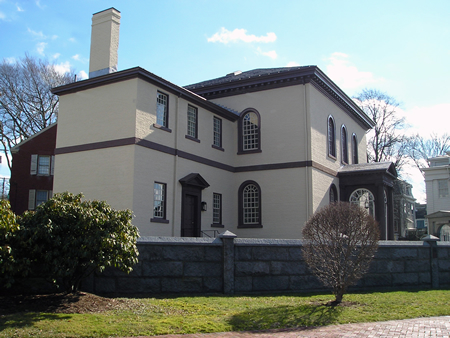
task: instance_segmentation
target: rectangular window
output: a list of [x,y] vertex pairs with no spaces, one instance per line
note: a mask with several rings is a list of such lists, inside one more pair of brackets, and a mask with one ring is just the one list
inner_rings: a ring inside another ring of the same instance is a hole
[[168,128],[168,95],[158,92],[157,95],[157,119],[156,123],[161,126]]
[[44,190],[36,190],[33,189],[29,190],[29,196],[28,209],[31,210],[35,210],[36,207],[45,202],[52,197],[52,191]]
[[54,156],[46,155],[41,155],[33,154],[31,156],[30,171],[30,175],[43,175],[47,176],[49,175],[53,175],[54,165]]
[[213,193],[213,225],[222,225],[222,195],[217,193]]
[[197,134],[198,130],[197,125],[198,113],[197,108],[196,108],[192,106],[188,105],[187,118],[187,135],[190,137],[197,139]]
[[38,175],[50,175],[50,161],[51,157],[49,156],[39,156],[38,159]]
[[222,121],[220,118],[214,117],[213,128],[213,145],[216,147],[222,148]]
[[448,186],[448,181],[445,179],[441,180],[438,180],[439,197],[448,197],[449,193]]
[[157,182],[155,182],[154,185],[154,192],[153,213],[153,218],[156,219],[166,219],[166,184]]

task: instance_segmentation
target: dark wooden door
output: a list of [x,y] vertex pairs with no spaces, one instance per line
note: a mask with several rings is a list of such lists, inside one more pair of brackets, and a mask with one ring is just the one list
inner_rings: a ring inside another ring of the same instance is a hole
[[200,237],[200,232],[199,219],[198,214],[200,209],[198,196],[187,194],[185,193],[183,203],[183,215],[181,232],[181,236],[186,237]]

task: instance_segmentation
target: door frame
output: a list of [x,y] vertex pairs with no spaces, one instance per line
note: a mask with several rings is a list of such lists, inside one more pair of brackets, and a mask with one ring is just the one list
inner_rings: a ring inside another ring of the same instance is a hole
[[197,220],[197,226],[195,229],[194,237],[201,237],[201,212],[202,194],[202,190],[210,186],[203,178],[200,174],[196,173],[191,173],[178,181],[182,184],[181,201],[181,224],[180,233],[181,237],[185,237],[184,231],[186,227],[185,223],[185,217],[186,209],[185,211],[186,196],[189,195],[195,196],[197,200],[195,207],[196,212],[195,216]]

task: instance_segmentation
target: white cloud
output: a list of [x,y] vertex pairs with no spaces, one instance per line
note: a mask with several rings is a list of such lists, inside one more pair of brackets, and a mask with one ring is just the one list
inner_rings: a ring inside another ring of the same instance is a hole
[[359,71],[356,66],[355,66],[348,60],[349,56],[343,53],[335,52],[326,60],[330,62],[326,67],[326,74],[343,89],[346,90],[355,89],[368,86],[381,80],[375,79],[374,75],[370,72]]
[[52,56],[54,58],[52,59],[56,59],[59,58],[61,54],[60,53],[56,53]]
[[0,12],[0,20],[5,20],[6,19],[6,15],[2,12]]
[[274,51],[263,52],[261,48],[259,46],[257,49],[257,54],[258,54],[262,55],[267,56],[272,59],[277,59],[278,55],[277,55],[276,51],[272,50]]
[[36,0],[35,3],[37,6],[38,7],[42,9],[46,7],[45,6],[41,4],[40,0]]
[[56,65],[54,65],[55,70],[59,73],[62,74],[69,72],[70,72],[71,68],[71,66],[70,62],[67,61]]
[[262,43],[266,43],[275,42],[277,38],[274,32],[270,32],[266,34],[268,35],[262,36],[248,35],[246,29],[235,29],[232,31],[227,30],[226,28],[222,27],[219,32],[215,33],[215,34],[206,40],[209,42],[217,42],[225,44],[232,42],[237,42],[241,41],[247,43],[257,42]]
[[290,62],[285,66],[288,67],[297,67],[301,65],[296,62],[292,61]]
[[448,118],[450,110],[450,103],[445,103],[432,106],[424,107],[414,107],[411,109],[404,111],[402,116],[406,117],[406,122],[411,126],[406,130],[408,134],[413,134],[418,133],[424,137],[429,137],[433,133],[439,134],[450,133],[448,126]]
[[37,44],[37,52],[42,55],[44,55],[44,51],[48,44],[44,42],[41,42]]
[[46,39],[46,36],[41,32],[43,31],[37,32],[35,31],[29,28],[28,27],[28,32],[32,34],[35,37],[39,39]]
[[69,42],[73,42],[71,43],[76,42],[76,39],[74,38],[69,38]]
[[55,40],[59,37],[57,35],[53,35],[51,38],[53,40]]
[[17,11],[20,12],[24,12],[25,10],[18,5],[16,4]]
[[79,61],[80,60],[80,56],[81,55],[77,54],[73,56],[72,55],[72,59]]
[[78,80],[83,80],[88,79],[88,75],[85,71],[81,70],[83,71],[80,71],[77,75]]

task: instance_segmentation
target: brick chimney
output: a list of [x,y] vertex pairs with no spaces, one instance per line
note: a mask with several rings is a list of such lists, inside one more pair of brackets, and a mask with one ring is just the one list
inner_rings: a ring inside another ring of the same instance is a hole
[[94,14],[92,18],[91,44],[90,53],[89,74],[89,78],[95,77],[115,72],[117,71],[118,57],[119,36],[120,20],[121,16],[119,11],[114,8],[111,8]]

